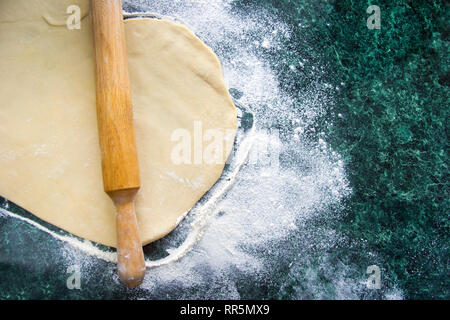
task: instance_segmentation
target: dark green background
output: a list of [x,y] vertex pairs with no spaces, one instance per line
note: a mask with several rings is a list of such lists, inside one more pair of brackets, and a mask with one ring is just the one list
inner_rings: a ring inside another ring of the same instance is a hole
[[[308,79],[308,71],[299,76],[288,71],[290,65],[297,65],[298,57],[306,58],[305,70],[321,61],[328,60],[327,71],[322,76],[324,81],[343,88],[333,92],[336,102],[316,130],[328,132],[327,139],[344,157],[354,194],[347,201],[347,216],[341,221],[337,221],[335,226],[354,239],[365,239],[369,247],[383,256],[385,263],[384,268],[398,283],[409,299],[441,299],[450,297],[449,248],[449,192],[448,155],[450,84],[450,39],[449,34],[450,10],[449,1],[276,1],[262,0],[258,1],[237,1],[239,9],[248,10],[260,6],[264,6],[288,22],[292,29],[293,41],[288,43],[279,51],[268,53],[280,55],[282,63],[276,66],[283,83],[290,83],[283,88],[295,93],[309,86],[316,78]],[[366,27],[367,7],[374,4],[381,8],[381,30],[370,30]],[[336,248],[336,255],[344,259],[356,260],[363,259],[360,253],[348,251],[349,243],[342,248]],[[331,127],[327,125],[330,119],[337,125]],[[309,25],[306,30],[300,27],[299,23]],[[341,113],[347,116],[343,119],[337,116]]]
[[[383,261],[383,272],[390,281],[402,290],[406,299],[449,299],[449,250],[448,121],[450,73],[449,66],[449,31],[450,9],[447,1],[341,1],[236,0],[232,9],[240,13],[255,10],[264,10],[277,16],[289,26],[293,38],[278,48],[267,50],[266,55],[278,58],[272,60],[283,89],[292,96],[319,81],[333,84],[332,94],[335,102],[326,110],[326,115],[316,122],[317,132],[326,132],[326,141],[343,156],[352,192],[345,202],[345,214],[339,219],[322,221],[348,236],[349,242],[336,244],[332,252],[335,262],[366,261],[365,255],[357,249],[353,250],[352,241],[363,240],[369,249],[378,253]],[[13,221],[9,218],[0,218],[0,298],[132,298],[140,295],[139,289],[129,290],[118,287],[107,291],[100,288],[91,280],[84,286],[85,290],[68,292],[64,285],[66,278],[64,256],[59,257],[47,249],[62,246],[49,236],[19,221]],[[298,276],[280,290],[275,280],[271,287],[253,288],[249,278],[240,291],[243,298],[265,298],[288,299],[293,297],[292,287],[301,285],[304,279]],[[381,7],[381,30],[369,30],[366,26],[366,9],[371,3]],[[116,271],[113,264],[98,262],[91,271],[98,277],[110,278]],[[298,66],[299,56],[305,63],[302,74],[289,72],[289,65]],[[325,61],[324,72],[318,74],[309,70]],[[10,204],[14,211],[30,217],[28,213]],[[381,298],[380,294],[368,293],[363,298]],[[298,23],[309,26],[303,29]],[[330,121],[336,125],[327,126]]]

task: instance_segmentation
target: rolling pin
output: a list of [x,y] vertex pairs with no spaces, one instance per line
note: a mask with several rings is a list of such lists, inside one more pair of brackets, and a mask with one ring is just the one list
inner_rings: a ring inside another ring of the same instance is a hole
[[96,96],[99,139],[102,159],[102,169],[104,190],[112,200],[116,208],[117,247],[118,259],[118,269],[121,280],[127,287],[135,287],[141,284],[144,278],[146,270],[142,246],[139,235],[134,203],[135,197],[140,187],[139,169],[133,121],[132,104],[127,61],[121,0],[91,0],[96,70]]

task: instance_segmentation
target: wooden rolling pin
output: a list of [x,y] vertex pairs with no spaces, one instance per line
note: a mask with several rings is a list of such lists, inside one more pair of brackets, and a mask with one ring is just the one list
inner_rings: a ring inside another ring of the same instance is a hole
[[140,187],[139,169],[133,122],[132,105],[127,60],[121,0],[91,0],[96,68],[96,82],[97,110],[99,137],[102,159],[102,166],[104,190],[112,198],[117,210],[116,217],[118,264],[119,275],[122,281],[129,287],[134,287],[141,284],[145,275],[145,263],[138,228],[134,205],[134,199]]

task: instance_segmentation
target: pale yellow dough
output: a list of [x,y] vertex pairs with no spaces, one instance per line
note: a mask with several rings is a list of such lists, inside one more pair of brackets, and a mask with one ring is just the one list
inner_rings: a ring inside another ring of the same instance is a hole
[[[12,201],[44,220],[76,235],[105,245],[116,246],[114,205],[103,190],[96,118],[94,75],[93,44],[88,0],[0,0],[0,195]],[[233,129],[232,140],[236,129],[236,111],[223,80],[221,66],[216,55],[188,29],[169,21],[149,19],[133,19],[125,22],[129,68],[133,95],[134,116],[142,184],[136,203],[138,223],[143,244],[159,239],[175,228],[178,220],[186,212],[208,191],[221,175],[224,164],[175,165],[170,155],[176,142],[171,141],[171,134],[178,128],[188,129],[194,138],[194,121],[201,121],[204,129]],[[66,29],[66,8],[73,4],[81,6],[82,15],[81,30]],[[225,144],[224,158],[230,153],[231,144]]]

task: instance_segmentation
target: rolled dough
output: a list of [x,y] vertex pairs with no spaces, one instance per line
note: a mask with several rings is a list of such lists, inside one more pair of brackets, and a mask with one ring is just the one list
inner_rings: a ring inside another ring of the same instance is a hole
[[[109,246],[116,246],[114,205],[103,190],[96,117],[93,46],[88,0],[0,0],[0,7],[0,150],[0,195],[12,201],[44,220],[78,236]],[[188,29],[169,21],[150,19],[133,19],[125,21],[129,69],[132,89],[135,126],[142,185],[136,201],[137,217],[143,244],[159,239],[173,230],[182,216],[208,191],[221,175],[226,158],[231,151],[237,124],[236,111],[223,79],[219,60],[212,51]],[[209,164],[194,162],[194,137],[209,139],[208,134],[201,136],[210,129],[225,132],[222,163]],[[172,136],[177,129],[188,130],[192,139],[192,164],[178,164],[173,161],[172,152],[179,143]],[[66,10],[69,5],[78,5],[81,9],[81,29],[68,30],[65,23],[68,17]]]

